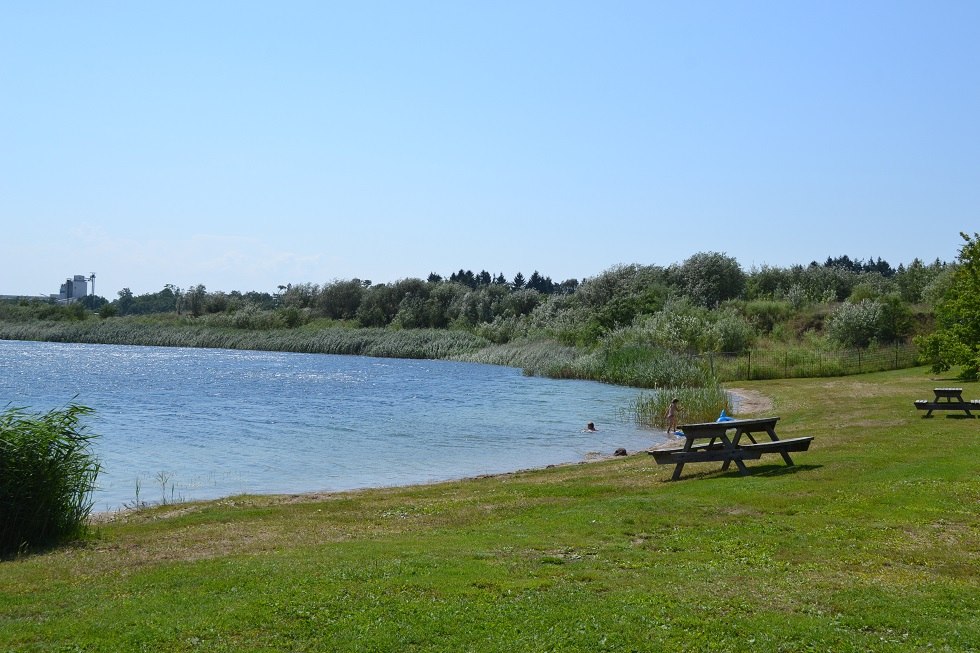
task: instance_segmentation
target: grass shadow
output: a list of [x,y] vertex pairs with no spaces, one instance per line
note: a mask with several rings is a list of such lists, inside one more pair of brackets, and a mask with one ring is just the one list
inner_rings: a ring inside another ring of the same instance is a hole
[[[799,473],[805,471],[811,471],[822,468],[824,465],[814,464],[795,464],[791,466],[776,462],[769,464],[751,466],[747,465],[748,473],[744,477],[756,476],[767,477],[773,477]],[[698,479],[714,480],[734,478],[742,478],[743,476],[737,468],[733,467],[725,471],[719,469],[699,471],[688,473],[686,467],[678,481]],[[670,477],[662,481],[666,483],[674,482]]]
[[816,464],[796,464],[789,466],[782,464],[774,463],[749,468],[749,475],[754,476],[762,476],[767,477],[782,476],[820,469],[824,465]]

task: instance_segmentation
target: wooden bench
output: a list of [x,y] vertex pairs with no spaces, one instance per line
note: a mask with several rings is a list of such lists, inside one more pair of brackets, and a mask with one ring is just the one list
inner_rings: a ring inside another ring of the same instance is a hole
[[914,400],[915,409],[928,411],[924,417],[931,417],[934,410],[941,410],[964,411],[968,417],[973,417],[971,410],[980,410],[980,400],[975,400],[967,401],[962,399],[962,388],[934,388],[934,400]]
[[750,451],[742,446],[734,451],[726,451],[720,447],[706,450],[691,451],[675,450],[649,452],[654,458],[658,464],[674,464],[692,462],[723,462],[735,460],[757,459],[761,458],[762,452],[758,451]]
[[787,465],[794,465],[791,459],[788,455],[789,452],[796,452],[807,451],[813,439],[813,435],[795,438],[778,440],[774,441],[743,444],[738,444],[739,448],[752,451],[757,451],[761,453],[780,453]]
[[[683,447],[648,451],[659,464],[675,464],[672,480],[678,479],[685,464],[695,462],[723,462],[723,472],[734,462],[742,475],[749,473],[742,461],[759,459],[765,453],[779,453],[787,465],[794,465],[789,452],[806,451],[813,437],[804,437],[780,440],[775,432],[775,425],[779,417],[689,424],[681,426],[685,442]],[[757,442],[753,434],[768,434],[770,441]],[[743,434],[750,443],[741,444]],[[727,434],[734,429],[732,438]]]
[[[685,458],[692,454],[705,455],[706,459],[709,452],[724,450],[724,443],[720,442],[715,442],[711,443],[693,444],[689,450],[682,447],[667,449],[652,450],[648,452],[654,457],[658,464],[664,464],[673,463],[681,458]],[[686,462],[694,462],[692,459]],[[684,457],[679,455],[684,453]]]

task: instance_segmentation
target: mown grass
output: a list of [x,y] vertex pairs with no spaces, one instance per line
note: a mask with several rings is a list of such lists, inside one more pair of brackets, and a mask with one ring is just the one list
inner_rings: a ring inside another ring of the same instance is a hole
[[[930,379],[921,369],[845,378],[756,382],[742,385],[772,397],[783,436],[814,435],[814,446],[787,469],[777,457],[750,462],[751,476],[720,472],[717,464],[688,465],[679,483],[644,453],[603,461],[435,485],[300,497],[234,497],[214,502],[160,507],[126,515],[101,526],[98,538],[67,549],[0,563],[0,649],[15,651],[661,651],[975,651],[980,641],[980,421],[944,415],[925,420],[911,403],[950,381]],[[964,384],[966,397],[980,397],[980,384]]]

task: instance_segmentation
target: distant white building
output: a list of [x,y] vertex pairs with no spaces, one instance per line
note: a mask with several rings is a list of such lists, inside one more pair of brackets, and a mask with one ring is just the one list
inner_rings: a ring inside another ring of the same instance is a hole
[[52,295],[58,302],[67,304],[80,299],[88,295],[88,279],[83,275],[74,275],[74,278],[69,278],[62,284],[58,296]]

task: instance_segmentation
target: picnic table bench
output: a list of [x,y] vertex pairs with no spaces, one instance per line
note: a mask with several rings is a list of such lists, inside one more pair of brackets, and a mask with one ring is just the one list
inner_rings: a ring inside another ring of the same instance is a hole
[[[686,424],[681,426],[681,434],[685,439],[683,446],[669,449],[653,450],[649,452],[659,464],[675,464],[672,481],[679,478],[685,464],[691,462],[723,462],[722,471],[726,471],[734,461],[741,475],[746,475],[748,471],[743,461],[759,459],[765,453],[779,453],[788,467],[794,464],[789,452],[807,451],[813,436],[788,439],[779,439],[774,428],[779,417],[770,418],[740,419],[714,422]],[[757,441],[755,435],[766,435],[768,440]],[[748,443],[741,442],[744,435]],[[728,431],[734,431],[730,438]]]
[[928,411],[924,417],[931,417],[934,410],[964,410],[967,416],[972,417],[971,409],[976,410],[980,410],[980,400],[964,400],[962,396],[963,388],[934,388],[934,400],[916,400],[914,403],[916,409]]

